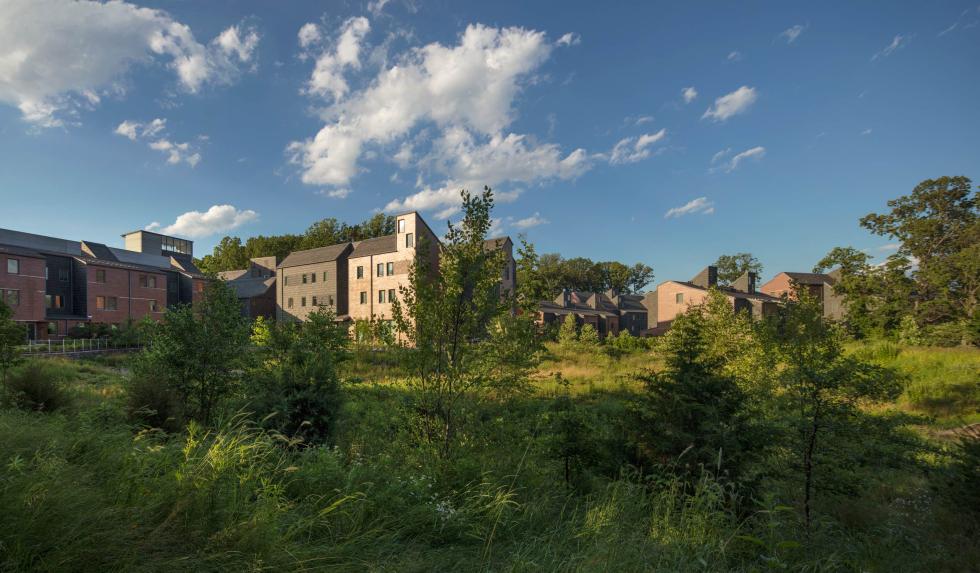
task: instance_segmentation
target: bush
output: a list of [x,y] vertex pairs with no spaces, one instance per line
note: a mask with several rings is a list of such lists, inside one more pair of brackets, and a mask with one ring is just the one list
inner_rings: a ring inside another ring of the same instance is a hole
[[598,333],[595,328],[595,327],[588,323],[583,325],[579,334],[578,340],[581,345],[586,348],[593,348],[598,347],[601,343]]
[[71,402],[70,397],[58,380],[56,374],[50,366],[39,362],[31,362],[10,376],[7,383],[7,398],[13,406],[28,410],[51,412],[65,407]]
[[972,513],[974,517],[980,519],[980,429],[973,435],[963,436],[952,452],[952,462],[948,468],[946,478],[942,485],[941,492],[953,507],[966,510]]
[[907,315],[901,319],[898,330],[898,339],[901,344],[913,346],[923,345],[925,339],[921,329],[913,316]]
[[170,386],[165,378],[144,373],[134,376],[129,382],[126,388],[126,408],[129,419],[134,423],[164,430],[173,433],[181,430],[185,422],[185,414],[183,406],[176,391]]
[[926,338],[928,343],[935,346],[950,347],[958,346],[970,343],[970,337],[968,325],[964,322],[951,322],[947,323],[932,325],[927,329]]
[[617,337],[609,336],[606,342],[608,347],[620,353],[627,354],[647,349],[647,345],[644,339],[632,336],[628,331],[624,330]]

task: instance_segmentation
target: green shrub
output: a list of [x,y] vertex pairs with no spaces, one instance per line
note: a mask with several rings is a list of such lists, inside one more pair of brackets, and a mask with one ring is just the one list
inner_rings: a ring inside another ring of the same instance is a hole
[[925,340],[922,331],[915,319],[912,315],[906,315],[901,320],[898,330],[898,339],[901,344],[913,346],[918,346],[923,344]]
[[27,364],[10,376],[7,382],[7,398],[14,406],[22,409],[49,412],[58,410],[70,404],[71,398],[61,384],[56,369],[39,361],[35,361]]
[[632,336],[628,331],[624,330],[617,336],[609,336],[606,341],[608,347],[620,353],[626,354],[645,350],[647,347],[646,341],[642,338]]
[[586,348],[593,348],[598,347],[601,343],[598,333],[594,326],[587,323],[582,326],[578,339],[580,345]]
[[940,491],[953,507],[969,511],[976,518],[980,519],[980,430],[974,436],[964,436],[952,451],[952,462],[948,468],[946,476],[941,485]]
[[165,377],[144,373],[139,373],[130,380],[126,387],[126,412],[131,422],[141,425],[164,430],[170,432],[180,431],[184,427],[185,419],[185,411],[177,392],[169,384]]
[[578,341],[578,332],[575,317],[572,315],[566,315],[558,330],[557,339],[560,345],[567,348],[575,345]]
[[966,322],[949,322],[930,326],[927,330],[926,335],[926,339],[930,345],[945,347],[953,347],[970,343],[970,335],[968,326]]

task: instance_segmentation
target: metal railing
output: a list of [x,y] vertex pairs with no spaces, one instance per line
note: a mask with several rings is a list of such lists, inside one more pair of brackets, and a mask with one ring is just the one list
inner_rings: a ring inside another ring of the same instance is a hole
[[58,340],[29,340],[27,345],[22,346],[22,353],[30,355],[57,354],[73,354],[95,352],[102,352],[118,350],[134,350],[142,347],[141,343],[115,343],[108,338],[82,339],[65,339]]

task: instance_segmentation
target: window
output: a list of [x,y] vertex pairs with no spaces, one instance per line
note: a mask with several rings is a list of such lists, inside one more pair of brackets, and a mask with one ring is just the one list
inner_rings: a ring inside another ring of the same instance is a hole
[[103,269],[98,269],[100,270],[96,270],[95,282],[99,283],[105,283],[106,281],[106,271]]
[[414,247],[414,234],[412,233],[407,233],[405,239],[405,247]]
[[314,307],[318,306],[317,298],[316,296],[312,296],[311,302]]
[[311,283],[315,283],[316,281],[317,276],[315,272],[310,274]]
[[307,284],[308,280],[307,274],[305,273],[302,274],[302,278],[301,280],[302,284]]
[[118,306],[118,301],[117,297],[106,297],[106,310],[117,310]]
[[62,282],[69,282],[70,277],[68,269],[59,269],[59,281]]
[[18,306],[20,298],[19,295],[19,290],[7,290],[5,291],[0,291],[0,293],[4,296],[0,296],[0,300],[4,300],[8,306],[13,307]]
[[151,276],[149,277],[148,278],[148,287],[151,288],[157,288],[157,279],[155,276]]
[[675,296],[675,302],[679,304],[679,303],[683,303],[683,293],[677,293]]
[[388,302],[390,303],[394,301],[395,297],[395,289],[389,289],[388,292]]
[[63,308],[63,300],[61,295],[45,295],[46,308],[51,309],[58,309]]
[[334,306],[334,299],[333,295],[328,295],[328,305],[333,306]]
[[378,293],[378,302],[380,303],[384,303],[385,301],[385,291],[383,290],[379,290]]
[[157,305],[157,301],[155,300],[150,300],[149,303],[149,311],[152,312],[157,312],[158,310]]
[[304,296],[302,297],[301,298],[301,302],[300,306],[302,307],[306,307],[306,297]]
[[356,270],[356,276],[359,280],[360,279],[364,278],[364,270],[363,266],[358,266]]
[[390,276],[394,275],[394,263],[389,261],[386,265],[386,273],[389,277]]
[[361,291],[360,294],[360,304],[366,304],[367,302],[367,295],[366,291]]
[[405,231],[405,221],[404,219],[400,219],[397,224],[398,226],[398,233],[404,233]]
[[95,305],[97,310],[105,310],[105,304],[106,300],[105,296],[97,296],[96,299],[96,305]]
[[285,274],[283,278],[284,280],[284,286],[288,286],[289,284],[289,276],[285,276]]
[[7,258],[7,273],[12,274],[19,274],[19,259]]
[[50,335],[57,335],[58,333],[58,326],[56,322],[48,322],[47,327],[47,333]]
[[147,275],[139,275],[139,286],[145,289],[148,285]]
[[323,276],[322,278],[323,282],[327,282],[328,272],[326,271],[323,272]]
[[293,308],[294,304],[293,298],[288,298],[287,304],[287,308]]
[[384,276],[384,264],[382,263],[377,263],[377,267],[376,272],[377,272],[376,276],[380,277]]

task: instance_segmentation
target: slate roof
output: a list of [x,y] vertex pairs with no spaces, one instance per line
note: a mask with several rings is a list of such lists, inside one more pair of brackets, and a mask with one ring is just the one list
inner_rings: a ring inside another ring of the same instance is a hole
[[389,235],[381,237],[367,239],[354,243],[354,251],[350,254],[350,258],[355,258],[373,255],[395,252],[397,251],[397,235]]
[[8,253],[14,255],[36,258],[44,258],[43,254],[35,250],[9,245],[4,245],[0,244],[0,253]]
[[112,268],[116,268],[128,270],[134,270],[147,272],[162,273],[171,269],[148,265],[143,265],[112,260],[108,260],[87,256],[75,256],[74,259],[87,264],[95,264]]
[[648,310],[643,303],[644,297],[641,295],[622,294],[617,296],[619,309],[623,312],[648,312]]
[[86,241],[81,241],[81,247],[83,253],[98,259],[102,259],[110,261],[118,261],[116,257],[107,246],[101,243],[97,243]]
[[347,242],[324,247],[292,252],[279,264],[277,268],[285,268],[325,262],[335,260],[343,255],[351,244]]
[[266,294],[270,288],[275,288],[276,277],[269,277],[267,278],[242,278],[235,280],[226,282],[235,292],[238,299],[252,298]]
[[217,276],[222,279],[228,281],[232,281],[244,277],[248,272],[248,270],[239,270],[221,271],[217,273]]
[[[729,296],[746,299],[766,301],[780,302],[782,299],[760,292],[750,293],[733,289],[734,288],[723,286],[717,286],[716,289],[720,292]],[[709,289],[687,281],[666,281],[684,285],[697,290],[706,291]]]

